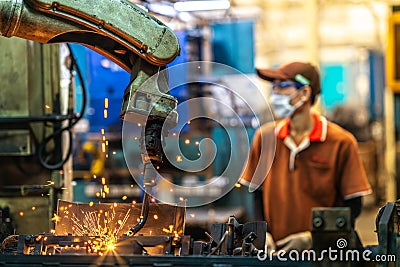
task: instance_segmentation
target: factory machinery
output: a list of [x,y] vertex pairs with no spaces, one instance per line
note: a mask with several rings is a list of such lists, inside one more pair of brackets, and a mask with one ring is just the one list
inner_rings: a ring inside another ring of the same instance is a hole
[[[263,221],[240,224],[234,216],[230,216],[225,224],[213,224],[207,240],[195,240],[184,233],[185,215],[185,207],[162,204],[149,204],[146,222],[135,235],[131,235],[131,225],[137,225],[141,220],[143,204],[84,204],[59,200],[55,230],[50,233],[32,234],[5,234],[11,230],[7,211],[2,212],[1,221],[3,240],[1,245],[0,264],[6,266],[339,266],[343,267],[358,266],[399,266],[400,240],[399,227],[400,203],[387,203],[378,213],[376,223],[379,241],[378,245],[364,248],[351,225],[350,209],[346,208],[314,208],[312,214],[312,228],[313,248],[306,253],[292,253],[286,256],[269,253],[265,246],[267,226]],[[375,259],[382,259],[378,263]],[[331,250],[333,254],[326,253]]]
[[[195,240],[184,233],[186,211],[182,205],[150,204],[151,190],[155,184],[158,167],[162,161],[162,147],[164,139],[177,123],[176,99],[168,94],[168,80],[163,70],[180,52],[179,43],[174,33],[160,21],[136,5],[126,0],[87,0],[83,1],[69,0],[0,0],[0,35],[7,37],[17,37],[45,44],[60,43],[77,43],[82,44],[100,53],[131,73],[131,81],[124,94],[120,118],[126,121],[142,125],[141,148],[143,168],[144,200],[142,204],[80,204],[59,200],[54,218],[56,228],[49,233],[13,234],[8,210],[3,210],[0,217],[2,240],[0,266],[266,266],[322,266],[331,262],[295,261],[280,261],[276,256],[262,260],[265,249],[267,226],[265,222],[238,222],[234,216],[230,216],[225,223],[212,225],[208,240]],[[349,210],[341,208],[325,209],[313,210],[313,244],[317,252],[341,237],[349,241],[349,248],[363,249],[351,227]],[[378,219],[379,253],[398,253],[399,239],[398,204],[389,203]],[[353,266],[353,262],[347,261],[334,266]]]

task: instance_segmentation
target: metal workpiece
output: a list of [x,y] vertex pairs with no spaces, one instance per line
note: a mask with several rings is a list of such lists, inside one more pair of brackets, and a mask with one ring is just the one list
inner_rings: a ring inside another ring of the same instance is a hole
[[14,36],[43,43],[62,43],[66,42],[83,44],[110,59],[127,71],[131,71],[135,55],[156,66],[163,66],[171,62],[180,52],[179,42],[173,31],[156,18],[146,12],[138,6],[126,0],[87,0],[83,1],[71,0],[48,1],[28,0],[0,0],[0,34],[7,37]]

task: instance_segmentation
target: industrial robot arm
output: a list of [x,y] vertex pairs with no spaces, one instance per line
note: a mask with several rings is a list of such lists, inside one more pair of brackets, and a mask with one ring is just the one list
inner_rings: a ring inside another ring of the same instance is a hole
[[[7,37],[13,36],[42,43],[77,43],[82,44],[110,59],[127,71],[131,73],[131,82],[124,94],[120,118],[143,125],[141,144],[142,158],[144,165],[145,204],[148,204],[150,189],[154,186],[156,173],[154,169],[162,160],[162,140],[169,130],[175,126],[178,118],[176,110],[177,100],[168,93],[168,84],[165,72],[159,72],[179,54],[180,48],[176,35],[160,21],[136,5],[126,0],[19,0],[0,0],[0,35]],[[143,225],[146,220],[146,206],[142,211],[144,219],[131,229],[131,234],[135,234]],[[158,79],[148,79],[158,73]]]
[[85,0],[81,1],[69,0],[61,0],[57,1],[47,0],[0,0],[0,34],[7,37],[14,36],[43,43],[54,43],[69,42],[82,44],[102,54],[119,65],[127,71],[131,72],[136,55],[153,65],[158,66],[164,66],[173,60],[179,53],[179,45],[175,34],[160,21],[146,12],[136,5],[126,0]]
[[[121,118],[144,125],[148,119],[162,125],[165,120],[171,129],[177,123],[176,100],[168,94],[167,78],[162,74],[159,80],[145,86],[141,85],[177,56],[180,51],[179,43],[176,36],[171,29],[136,5],[126,0],[61,0],[57,1],[49,0],[0,0],[0,35],[8,37],[14,36],[43,43],[61,43],[66,42],[82,44],[100,53],[131,73],[131,84],[125,92],[121,112]],[[149,156],[155,159],[152,155],[159,155],[158,151]],[[150,143],[149,148],[155,148]]]

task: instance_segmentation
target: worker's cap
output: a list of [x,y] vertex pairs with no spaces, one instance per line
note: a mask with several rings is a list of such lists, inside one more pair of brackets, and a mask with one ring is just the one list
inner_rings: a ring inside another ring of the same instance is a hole
[[259,77],[265,80],[272,82],[275,80],[291,80],[300,83],[304,85],[308,85],[311,87],[312,93],[314,97],[319,94],[321,90],[319,74],[318,70],[314,66],[309,63],[297,62],[287,64],[283,65],[276,69],[257,69],[257,73]]

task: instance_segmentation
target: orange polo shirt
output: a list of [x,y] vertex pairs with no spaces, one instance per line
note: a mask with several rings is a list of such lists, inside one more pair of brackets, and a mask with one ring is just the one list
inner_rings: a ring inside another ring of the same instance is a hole
[[[279,240],[291,234],[311,229],[311,208],[316,207],[327,207],[342,206],[344,200],[371,193],[371,188],[369,184],[358,153],[357,142],[352,134],[335,124],[328,121],[320,115],[313,114],[315,120],[314,127],[308,136],[297,146],[289,134],[289,119],[280,120],[275,127],[274,123],[268,123],[260,127],[255,134],[247,163],[241,177],[242,184],[258,183],[264,179],[262,184],[265,218],[269,231],[275,240]],[[270,151],[264,153],[260,152],[265,149]]]

